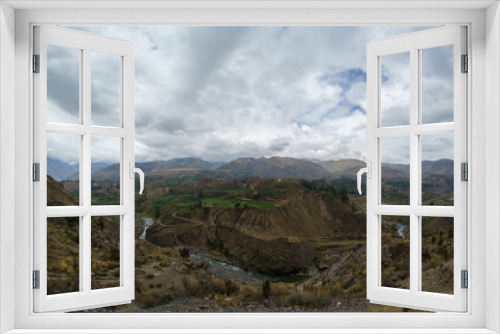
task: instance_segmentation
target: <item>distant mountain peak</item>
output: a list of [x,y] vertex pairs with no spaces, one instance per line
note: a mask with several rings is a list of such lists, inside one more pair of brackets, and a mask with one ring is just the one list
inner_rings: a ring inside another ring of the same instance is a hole
[[[47,175],[51,176],[55,181],[70,180],[79,180],[79,163],[69,164],[60,160],[48,157],[47,158]],[[102,162],[96,163],[91,163],[92,173],[105,168],[111,164]]]
[[47,157],[47,174],[52,177],[56,181],[60,181],[66,179],[73,174],[78,171],[78,164],[70,164],[53,158]]

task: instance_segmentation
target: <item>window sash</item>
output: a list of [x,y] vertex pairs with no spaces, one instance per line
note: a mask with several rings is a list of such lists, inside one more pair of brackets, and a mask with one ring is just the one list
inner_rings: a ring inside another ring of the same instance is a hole
[[[34,270],[40,270],[40,289],[34,289],[34,312],[69,311],[99,307],[105,305],[116,305],[130,302],[134,297],[134,179],[129,177],[130,162],[134,162],[133,55],[133,46],[130,42],[62,28],[42,26],[35,27],[34,46],[34,54],[40,54],[40,73],[34,74],[35,110],[34,162],[40,162],[40,182],[34,183]],[[80,124],[71,125],[46,122],[47,105],[47,48],[49,44],[81,50],[80,55]],[[80,288],[78,292],[51,295],[47,295],[47,217],[80,217],[79,246],[79,262],[80,266],[79,275]],[[80,176],[79,180],[80,196],[80,206],[47,206],[47,156],[46,137],[48,133],[74,134],[80,136]],[[93,126],[91,122],[91,64],[90,60],[91,52],[100,52],[120,56],[121,87],[120,108],[120,127],[116,128]],[[91,285],[91,216],[120,215],[120,287],[92,290]],[[111,205],[95,206],[91,205],[91,138],[96,136],[120,138],[120,205]]]
[[[373,41],[368,44],[367,53],[367,161],[372,165],[372,177],[367,180],[367,298],[373,303],[435,311],[440,310],[465,312],[467,308],[467,289],[461,289],[460,272],[467,269],[467,182],[460,182],[460,164],[467,161],[467,97],[467,76],[460,73],[460,55],[467,53],[465,40],[466,32],[465,27],[454,26],[432,29]],[[420,71],[419,50],[454,44],[454,123],[420,124]],[[422,216],[454,217],[454,295],[449,295],[420,291],[422,267],[421,252],[422,245],[420,220]],[[421,185],[421,159],[419,135],[435,133],[454,133],[454,207],[434,207],[420,205]],[[401,52],[410,52],[410,124],[405,126],[381,128],[380,83],[381,72],[380,57]],[[408,215],[410,219],[410,289],[406,290],[386,287],[382,287],[381,240],[382,242],[381,215]],[[381,205],[381,138],[396,136],[408,136],[410,141],[410,205]]]

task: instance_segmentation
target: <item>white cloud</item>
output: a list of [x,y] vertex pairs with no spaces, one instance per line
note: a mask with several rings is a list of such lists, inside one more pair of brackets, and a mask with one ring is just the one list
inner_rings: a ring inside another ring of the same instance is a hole
[[80,149],[80,139],[78,135],[47,133],[47,153],[49,157],[63,161],[72,164],[79,163]]
[[381,115],[382,126],[404,126],[410,124],[410,56],[408,51],[403,53],[383,56],[381,57],[381,89],[380,93]]
[[[135,100],[136,108],[136,156],[138,161],[162,160],[187,156],[196,156],[212,161],[225,161],[244,156],[286,156],[304,158],[337,159],[351,157],[364,159],[366,152],[366,55],[366,45],[370,40],[417,30],[413,27],[117,27],[84,27],[79,29],[132,41],[135,45],[136,65]],[[408,87],[395,84],[400,76],[400,66],[386,69],[386,74],[393,90],[391,105],[395,116],[399,115],[398,109],[404,105],[401,98],[407,91]],[[104,110],[110,102],[104,91],[101,99],[94,102]],[[64,100],[54,99],[63,110]],[[103,78],[102,87],[108,82]]]

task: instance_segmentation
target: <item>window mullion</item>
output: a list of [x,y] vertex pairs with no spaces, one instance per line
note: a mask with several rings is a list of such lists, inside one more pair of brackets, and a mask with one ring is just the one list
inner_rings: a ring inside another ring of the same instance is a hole
[[86,214],[81,220],[83,226],[81,235],[81,243],[80,247],[81,251],[80,260],[81,275],[80,277],[81,283],[80,283],[83,287],[83,291],[90,294],[91,288],[91,223],[91,218],[90,214]]
[[[366,179],[367,185],[366,189],[367,191],[366,199],[367,203],[367,236],[374,236],[371,238],[367,238],[366,244],[367,254],[367,298],[372,298],[371,293],[378,287],[380,280],[380,255],[381,251],[379,237],[379,219],[377,215],[373,213],[373,208],[379,205],[380,191],[379,160],[379,138],[373,136],[373,132],[377,129],[380,123],[380,91],[377,89],[368,90],[367,97],[367,107],[375,112],[367,113],[367,162],[370,162],[372,166],[372,177]],[[380,60],[378,55],[369,53],[367,56],[367,83],[368,87],[379,87],[380,75]]]
[[419,62],[419,50],[413,47],[410,51],[410,126],[411,130],[410,135],[410,224],[410,291],[414,293],[418,292],[420,281],[420,246],[421,242],[419,238],[420,233],[419,218],[413,210],[419,205],[420,184],[419,173],[420,175],[419,160],[419,137],[415,130],[419,123],[419,73],[420,69]]
[[[84,241],[86,240],[85,235],[85,218],[80,216],[79,221],[79,291],[84,291],[86,287],[84,281],[84,277],[86,277],[86,269],[84,260],[85,256],[85,252]],[[83,78],[84,68],[84,54],[82,50],[80,53],[79,86],[79,115],[80,123],[75,127],[84,128],[83,123],[83,117],[84,103],[83,98],[84,82]],[[79,202],[80,206],[84,206],[85,193],[82,184],[84,184],[83,179],[84,175],[82,166],[84,166],[84,146],[83,133],[80,137],[79,160],[79,183],[80,181],[79,190]],[[67,126],[63,126],[62,128],[67,128]]]
[[83,141],[81,153],[82,155],[82,166],[81,170],[82,176],[81,180],[83,184],[80,188],[84,190],[82,195],[83,201],[83,206],[90,207],[91,203],[91,133],[90,129],[91,125],[91,60],[91,53],[89,49],[83,49],[82,76],[82,121],[83,125],[87,130],[83,137]]
[[81,264],[82,268],[81,273],[81,282],[83,282],[83,291],[89,293],[91,290],[91,217],[90,213],[91,201],[91,134],[90,129],[91,123],[91,52],[89,48],[83,49],[82,74],[81,78],[82,82],[82,99],[82,122],[83,126],[89,129],[82,137],[81,162],[81,182],[80,189],[82,189],[82,194],[83,206],[89,210],[82,219],[83,227],[83,233],[81,233]]

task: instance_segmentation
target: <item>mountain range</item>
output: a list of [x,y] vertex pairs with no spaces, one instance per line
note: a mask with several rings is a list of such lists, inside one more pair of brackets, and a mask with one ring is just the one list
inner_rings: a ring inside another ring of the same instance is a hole
[[306,160],[283,157],[276,157],[266,158],[262,157],[257,159],[248,157],[246,158],[239,158],[221,166],[217,169],[230,171],[234,178],[243,178],[251,176],[254,176],[266,178],[291,178],[314,179],[320,179],[329,178],[330,172],[321,166],[313,162]]
[[[47,174],[57,181],[68,180],[79,180],[79,164],[69,164],[65,162],[55,159],[48,157],[47,160]],[[92,173],[96,172],[110,165],[109,163],[92,163],[91,166]]]
[[[199,158],[188,157],[184,158],[177,158],[165,161],[156,161],[136,163],[137,167],[142,169],[147,176],[180,176],[191,175],[211,176],[229,179],[238,179],[253,176],[276,179],[283,178],[290,178],[311,180],[316,179],[324,179],[355,178],[359,169],[365,166],[365,162],[355,159],[345,159],[324,161],[320,160],[310,160],[285,157],[256,158],[244,157],[236,159],[224,164],[208,162]],[[65,180],[78,180],[78,164],[71,165],[55,159],[48,158],[48,174],[58,181]],[[454,161],[446,158],[434,161],[422,161],[422,175],[439,175],[449,177],[453,176]],[[118,180],[119,164],[94,163],[92,167],[92,180]],[[389,177],[408,177],[409,171],[409,164],[383,164],[383,173]]]

